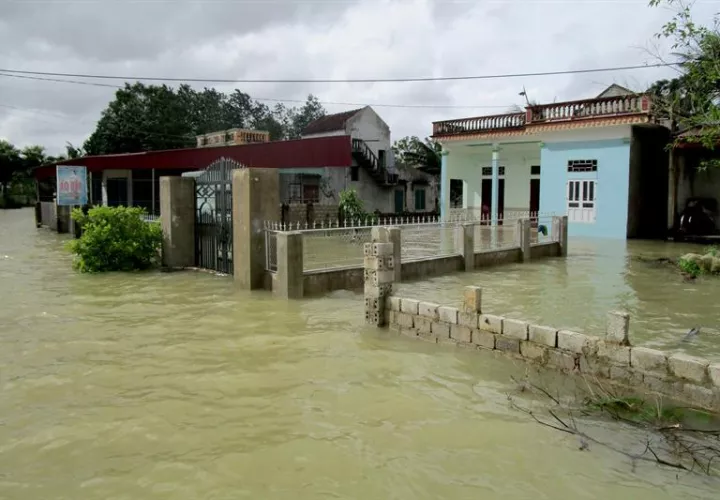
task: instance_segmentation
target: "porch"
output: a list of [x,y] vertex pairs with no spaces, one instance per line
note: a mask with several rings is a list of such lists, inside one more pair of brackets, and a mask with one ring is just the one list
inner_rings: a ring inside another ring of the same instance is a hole
[[[484,221],[489,224],[502,224],[503,219],[535,218],[540,210],[541,144],[538,140],[495,143],[457,142],[450,144],[443,152],[443,163],[441,183],[443,190],[441,209],[442,216],[447,219],[460,219],[470,221]],[[451,203],[450,184],[462,183],[462,194],[453,207]]]

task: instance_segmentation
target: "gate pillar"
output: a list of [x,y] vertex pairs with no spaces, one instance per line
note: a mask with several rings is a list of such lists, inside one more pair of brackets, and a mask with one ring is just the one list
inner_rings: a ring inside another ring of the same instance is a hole
[[264,289],[266,257],[264,222],[276,220],[279,203],[279,174],[277,169],[257,168],[247,168],[233,171],[232,185],[233,193],[233,256],[234,278],[242,289]]
[[164,266],[175,268],[191,267],[195,265],[195,182],[194,178],[168,176],[160,177],[161,226],[163,231],[162,260]]

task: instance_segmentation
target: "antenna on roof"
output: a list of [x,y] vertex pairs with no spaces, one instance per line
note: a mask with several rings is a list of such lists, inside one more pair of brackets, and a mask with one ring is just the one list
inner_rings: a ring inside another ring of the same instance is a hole
[[523,84],[523,90],[517,95],[525,97],[527,107],[531,107],[531,104],[527,96],[527,93],[525,88]]

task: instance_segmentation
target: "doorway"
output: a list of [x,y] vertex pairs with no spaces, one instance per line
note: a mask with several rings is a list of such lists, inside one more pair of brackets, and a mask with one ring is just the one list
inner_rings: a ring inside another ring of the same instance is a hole
[[539,211],[540,203],[540,179],[530,179],[530,204],[529,208],[531,217],[536,217]]
[[[481,217],[485,225],[490,224],[492,218],[491,214],[492,200],[492,179],[483,179],[481,189],[482,214]],[[502,222],[504,210],[504,201],[505,181],[504,177],[499,179],[498,194],[498,223],[502,226]]]
[[400,214],[405,211],[405,198],[404,193],[405,195],[404,189],[396,189],[394,199],[395,213]]

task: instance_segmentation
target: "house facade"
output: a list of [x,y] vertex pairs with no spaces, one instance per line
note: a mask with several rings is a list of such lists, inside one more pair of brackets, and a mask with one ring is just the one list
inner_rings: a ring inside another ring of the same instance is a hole
[[[615,238],[664,236],[666,231],[668,158],[665,149],[669,132],[652,121],[650,97],[632,93],[618,86],[612,86],[594,99],[528,106],[524,112],[442,121],[433,123],[433,138],[443,146],[440,197],[441,214],[446,217],[460,210],[467,217],[501,222],[503,218],[525,217],[539,213],[568,214],[570,235]],[[462,181],[462,208],[450,209],[450,182]]]
[[[383,213],[400,213],[407,212],[407,183],[399,184],[400,179],[395,168],[390,127],[370,106],[362,108],[325,116],[308,124],[302,132],[301,137],[306,140],[328,137],[349,136],[351,140],[353,161],[351,166],[345,169],[334,169],[319,173],[317,181],[306,178],[303,182],[320,182],[323,187],[320,203],[337,204],[340,192],[346,189],[354,189],[363,201],[365,209],[370,212],[379,211]],[[422,183],[418,183],[416,188],[424,194],[418,194],[418,207],[428,207],[430,204],[421,200],[426,194]],[[414,201],[415,194],[411,191],[410,195]],[[423,213],[432,209],[417,210]],[[295,179],[296,183],[302,179]]]

